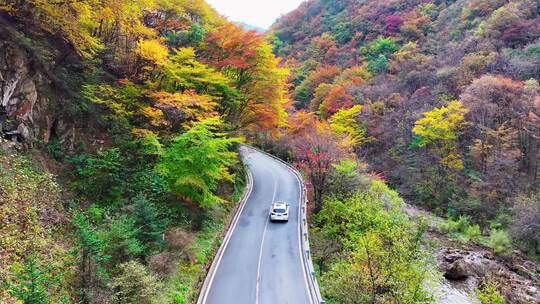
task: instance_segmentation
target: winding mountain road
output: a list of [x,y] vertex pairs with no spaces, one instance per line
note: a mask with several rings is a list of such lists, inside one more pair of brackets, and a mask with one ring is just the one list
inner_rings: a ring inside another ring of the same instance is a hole
[[[244,161],[248,166],[252,181],[252,187],[248,187],[247,198],[241,206],[217,255],[203,287],[198,304],[313,304],[310,295],[308,277],[304,268],[300,237],[300,219],[301,182],[289,168],[277,160],[252,148],[242,146],[241,153]],[[269,221],[269,208],[273,201],[284,201],[290,204],[289,223],[274,223]]]

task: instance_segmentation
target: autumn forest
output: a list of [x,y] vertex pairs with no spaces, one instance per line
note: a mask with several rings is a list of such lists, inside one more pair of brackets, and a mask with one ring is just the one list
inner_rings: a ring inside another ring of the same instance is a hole
[[[0,303],[195,303],[209,266],[219,246],[247,182],[238,147],[246,143],[284,159],[298,169],[308,183],[310,234],[316,275],[327,303],[440,303],[433,287],[445,280],[471,280],[467,292],[480,303],[536,303],[540,297],[540,4],[534,0],[309,0],[281,18],[265,33],[247,30],[223,17],[202,0],[0,0]],[[476,255],[472,264],[458,264],[449,258]]]

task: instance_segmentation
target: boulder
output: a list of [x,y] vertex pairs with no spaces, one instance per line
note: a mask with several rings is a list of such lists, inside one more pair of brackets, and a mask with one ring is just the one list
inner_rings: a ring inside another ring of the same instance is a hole
[[448,266],[444,272],[444,277],[450,280],[464,280],[468,278],[471,274],[468,269],[468,265],[466,264],[464,260],[460,259],[456,261],[455,261],[449,265]]
[[17,128],[17,134],[25,141],[27,141],[31,139],[32,138],[31,133],[27,126],[23,123],[21,123]]

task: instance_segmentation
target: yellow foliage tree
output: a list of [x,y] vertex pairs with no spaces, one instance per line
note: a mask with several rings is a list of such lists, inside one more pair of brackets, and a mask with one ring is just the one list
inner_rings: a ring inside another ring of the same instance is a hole
[[184,121],[195,122],[209,118],[219,116],[215,109],[217,105],[209,96],[203,95],[199,95],[192,91],[187,91],[183,93],[170,93],[161,91],[153,94],[152,95],[156,102],[156,107],[165,112],[172,109],[180,111],[184,117],[180,119]]
[[412,131],[417,136],[413,142],[413,146],[423,147],[430,146],[434,147],[435,151],[441,158],[440,163],[448,168],[458,170],[463,168],[463,164],[457,151],[457,141],[460,131],[466,124],[464,115],[469,111],[458,101],[451,101],[448,105],[440,108],[436,108],[432,111],[423,113],[424,117],[415,122],[415,125]]
[[356,147],[370,140],[366,136],[366,131],[358,123],[356,118],[362,110],[362,105],[356,105],[348,109],[342,109],[337,112],[329,119],[331,131],[339,137],[343,137],[343,145],[352,147]]
[[148,40],[139,40],[139,41],[135,50],[136,54],[142,59],[158,66],[162,66],[166,64],[168,60],[169,53],[167,47],[162,44],[160,40],[156,39],[150,39]]

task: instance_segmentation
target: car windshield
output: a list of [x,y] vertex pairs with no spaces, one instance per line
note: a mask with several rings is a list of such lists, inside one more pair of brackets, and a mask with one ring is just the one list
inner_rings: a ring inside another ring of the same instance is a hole
[[285,209],[279,208],[275,208],[273,212],[276,213],[285,213],[286,211]]

